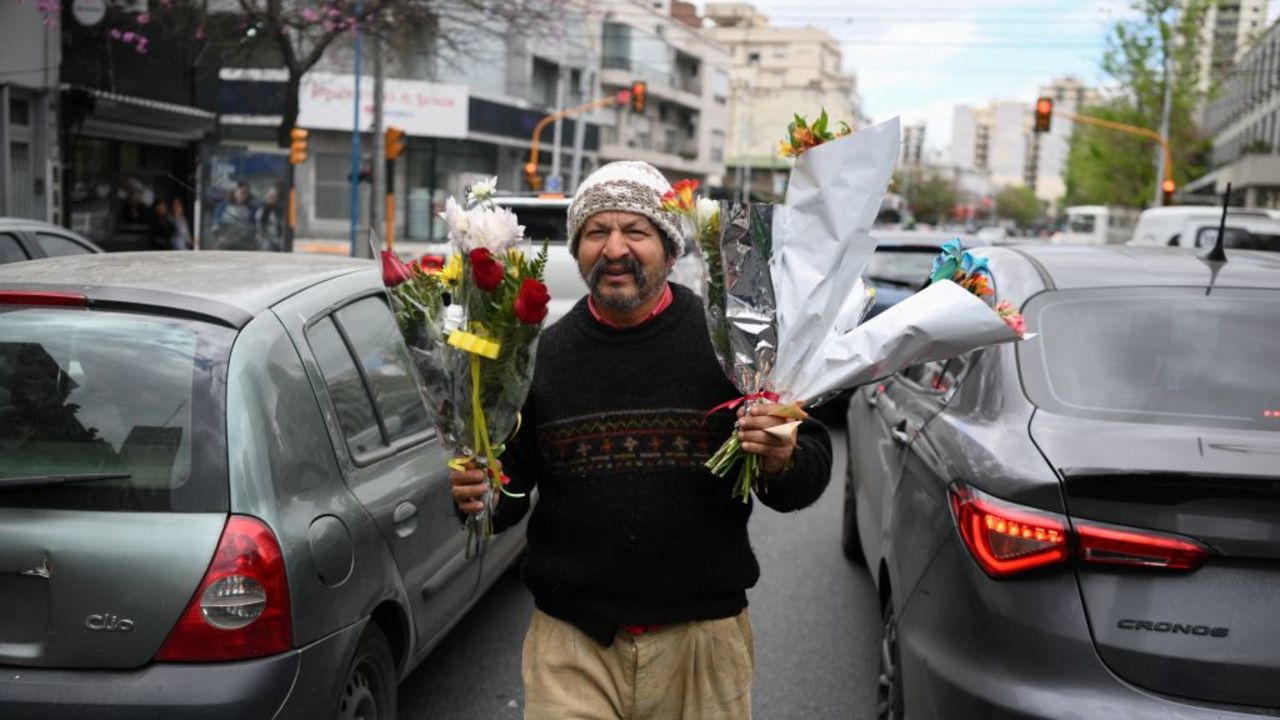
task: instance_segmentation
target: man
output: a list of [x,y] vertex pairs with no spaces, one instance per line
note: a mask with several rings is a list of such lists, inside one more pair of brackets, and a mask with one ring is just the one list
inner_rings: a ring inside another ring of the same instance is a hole
[[[714,357],[699,298],[690,290],[666,280],[685,243],[676,217],[662,210],[660,198],[671,186],[652,165],[620,161],[600,168],[584,181],[568,212],[569,247],[591,292],[540,338],[533,384],[523,412],[524,425],[502,457],[512,493],[540,492],[528,528],[528,549],[523,574],[537,607],[525,640],[522,664],[527,718],[748,719],[754,650],[745,591],[758,580],[759,568],[746,532],[751,505],[731,497],[732,478],[715,478],[703,464],[733,430],[734,415],[724,412],[706,418],[707,411],[738,395]],[[796,510],[815,502],[826,487],[831,469],[831,441],[822,425],[806,421],[797,436],[775,437],[764,429],[783,423],[763,404],[738,417],[744,450],[761,456],[767,489],[757,499],[778,511]],[[461,513],[480,512],[485,486],[482,470],[452,473],[453,496]],[[529,499],[504,496],[497,505],[495,528],[510,527],[528,511]]]

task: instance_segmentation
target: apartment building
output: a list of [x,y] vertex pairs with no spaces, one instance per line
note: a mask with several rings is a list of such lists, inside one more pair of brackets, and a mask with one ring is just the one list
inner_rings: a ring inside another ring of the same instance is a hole
[[598,88],[600,98],[630,88],[637,81],[646,83],[644,108],[639,112],[604,112],[597,116],[601,127],[600,162],[627,159],[648,161],[672,179],[693,178],[710,185],[720,185],[724,177],[730,96],[730,54],[704,31],[693,5],[677,0],[601,0],[593,4],[599,11],[601,46]]
[[1215,85],[1223,83],[1234,65],[1240,62],[1256,41],[1265,34],[1269,0],[1224,0],[1209,3],[1201,31],[1200,66],[1200,90],[1208,94]]
[[1280,69],[1280,22],[1272,25],[1224,77],[1221,96],[1207,107],[1205,130],[1213,137],[1212,172],[1188,184],[1182,192],[1221,194],[1231,183],[1233,190],[1232,205],[1280,209]]
[[20,217],[59,222],[61,217],[57,163],[58,153],[58,128],[56,113],[61,46],[58,26],[47,26],[36,3],[0,3],[0,114],[0,216]]
[[777,196],[783,191],[790,162],[777,156],[778,145],[795,113],[813,121],[825,107],[833,125],[843,120],[856,129],[863,121],[855,74],[845,70],[841,48],[836,38],[818,27],[772,27],[767,16],[749,4],[709,2],[705,8],[706,17],[714,24],[708,30],[710,37],[728,49],[732,60],[729,124],[725,137],[730,175],[725,184],[739,188],[747,184],[757,196]]
[[1031,105],[1025,102],[996,102],[984,107],[959,105],[954,108],[950,155],[953,166],[963,172],[987,172],[994,187],[1025,184],[1031,116]]

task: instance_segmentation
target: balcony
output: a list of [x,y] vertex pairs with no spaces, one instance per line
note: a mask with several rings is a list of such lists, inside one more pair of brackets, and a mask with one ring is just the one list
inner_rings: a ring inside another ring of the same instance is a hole
[[651,91],[666,88],[691,95],[700,99],[702,94],[702,82],[694,75],[674,70],[665,69],[646,64],[625,56],[607,55],[602,59],[602,68],[607,72],[611,70],[621,71],[629,81],[620,84],[628,84],[631,79],[644,81],[658,88],[650,88]]

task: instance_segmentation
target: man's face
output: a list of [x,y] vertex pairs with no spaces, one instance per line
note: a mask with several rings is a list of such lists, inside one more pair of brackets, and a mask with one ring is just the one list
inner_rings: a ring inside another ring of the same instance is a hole
[[646,216],[622,211],[606,211],[591,216],[583,226],[579,237],[577,257],[580,271],[596,303],[620,313],[633,310],[659,294],[675,260],[667,257],[661,233]]

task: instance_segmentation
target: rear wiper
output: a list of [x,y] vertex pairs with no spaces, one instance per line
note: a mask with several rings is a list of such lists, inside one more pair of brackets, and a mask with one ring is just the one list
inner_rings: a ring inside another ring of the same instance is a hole
[[107,480],[126,479],[131,478],[131,474],[125,473],[86,473],[82,474],[29,476],[19,476],[0,478],[0,490],[26,489],[58,485]]

